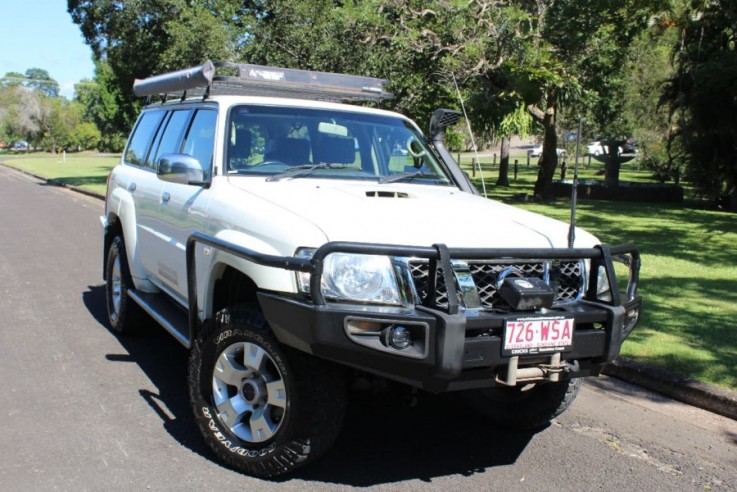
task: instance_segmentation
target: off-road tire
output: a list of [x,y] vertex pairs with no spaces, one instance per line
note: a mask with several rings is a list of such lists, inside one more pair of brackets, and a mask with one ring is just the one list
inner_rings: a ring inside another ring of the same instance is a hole
[[[346,379],[342,369],[322,360],[280,345],[272,333],[260,311],[252,306],[219,311],[211,328],[197,338],[191,351],[188,382],[192,407],[198,427],[208,445],[222,462],[233,468],[253,476],[274,477],[288,473],[320,457],[333,445],[341,429],[346,406]],[[283,390],[278,398],[271,398],[278,392],[274,388]],[[227,415],[229,407],[238,418]],[[246,359],[246,353],[258,356]]]
[[133,287],[124,244],[122,237],[116,236],[112,241],[109,248],[106,266],[106,303],[110,328],[116,333],[123,335],[128,335],[139,332],[144,312],[129,296],[128,291]]
[[464,391],[462,397],[470,407],[499,427],[503,428],[523,431],[536,430],[546,426],[551,420],[564,412],[574,401],[580,389],[580,377],[555,383],[538,384],[523,392],[521,387],[505,388],[494,388]]

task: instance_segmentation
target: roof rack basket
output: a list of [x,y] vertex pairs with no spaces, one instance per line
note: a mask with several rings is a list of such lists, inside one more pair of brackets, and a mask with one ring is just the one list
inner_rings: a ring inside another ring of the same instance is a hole
[[[328,101],[379,101],[392,98],[392,94],[385,91],[383,86],[390,84],[388,80],[361,76],[225,62],[212,62],[208,60],[203,65],[151,77],[141,80],[135,80],[133,90],[135,95],[141,97],[162,96],[162,100],[175,97],[201,96],[206,98],[212,95],[242,95],[308,99]],[[227,73],[221,75],[217,71]]]

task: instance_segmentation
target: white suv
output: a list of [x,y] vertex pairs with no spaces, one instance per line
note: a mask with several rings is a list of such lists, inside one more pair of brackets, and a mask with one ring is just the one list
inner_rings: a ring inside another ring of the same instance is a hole
[[[579,377],[599,374],[637,323],[641,302],[637,292],[639,256],[634,246],[603,246],[592,236],[579,230],[573,245],[569,225],[482,198],[442,144],[445,128],[459,119],[457,111],[435,111],[428,140],[412,121],[397,113],[334,101],[379,101],[390,96],[379,79],[245,65],[219,64],[230,76],[216,76],[212,62],[201,66],[136,82],[138,95],[168,94],[159,102],[149,102],[136,123],[121,160],[109,177],[104,223],[104,268],[111,328],[122,334],[137,329],[144,310],[190,350],[189,389],[194,414],[202,435],[221,461],[255,476],[277,476],[310,462],[327,450],[340,432],[349,378],[356,376],[387,379],[432,392],[452,391],[497,424],[525,429],[542,426],[569,406],[579,389]],[[614,262],[624,262],[627,279],[621,287],[614,277]]]

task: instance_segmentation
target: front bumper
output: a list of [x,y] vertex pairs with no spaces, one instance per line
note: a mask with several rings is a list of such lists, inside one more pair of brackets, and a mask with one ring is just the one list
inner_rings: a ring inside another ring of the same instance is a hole
[[[504,321],[512,315],[481,312],[449,314],[440,310],[418,307],[414,309],[384,308],[338,305],[316,306],[308,302],[269,293],[260,293],[259,299],[263,312],[280,341],[305,352],[390,379],[435,392],[488,387],[504,384],[512,357],[502,356],[502,334]],[[569,377],[598,375],[606,363],[618,355],[623,341],[636,325],[642,300],[638,297],[624,305],[614,306],[584,301],[568,306],[550,310],[546,314],[560,314],[576,319],[572,347],[561,355],[562,360],[568,361]],[[389,348],[367,346],[347,329],[348,322],[357,320],[382,326],[424,327],[419,333],[424,335],[424,347],[419,356],[409,357]],[[515,367],[538,367],[549,363],[550,355],[522,355],[514,361]]]
[[[189,238],[187,249],[190,330],[193,335],[200,325],[195,262],[195,245],[199,242],[261,265],[310,273],[311,299],[268,292],[259,292],[259,301],[266,318],[280,342],[311,354],[394,380],[435,392],[518,384],[542,380],[557,381],[565,371],[565,377],[578,377],[599,374],[605,364],[617,357],[623,342],[638,322],[642,299],[637,295],[640,261],[638,249],[631,245],[605,246],[583,249],[450,249],[443,245],[427,247],[334,242],[320,246],[311,259],[265,255],[196,232]],[[575,302],[535,311],[515,312],[488,309],[466,309],[452,260],[527,259],[584,259],[589,262],[587,288]],[[418,304],[407,307],[373,306],[327,302],[320,289],[325,257],[336,252],[383,255],[406,258],[423,258],[429,261],[430,278],[436,278],[444,287],[447,303],[441,306],[437,301],[433,281]],[[505,321],[521,316],[561,316],[575,321],[572,343],[563,353],[505,356],[501,353]],[[386,343],[383,333],[397,326],[405,327],[414,336],[411,350],[396,349]],[[627,265],[627,285],[619,287],[614,262]],[[605,300],[599,297],[597,276],[602,274],[606,277],[610,291]]]

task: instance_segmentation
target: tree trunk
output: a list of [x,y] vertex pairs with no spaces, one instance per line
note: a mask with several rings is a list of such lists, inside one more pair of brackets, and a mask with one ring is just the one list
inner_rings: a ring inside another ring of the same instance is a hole
[[544,130],[543,151],[539,163],[538,177],[534,189],[535,196],[545,201],[553,199],[552,185],[553,179],[557,165],[557,149],[556,114],[555,107],[550,107],[545,112],[542,122]]
[[505,187],[509,187],[509,177],[508,179],[509,165],[510,138],[504,135],[501,140],[500,161],[500,165],[498,179],[496,183],[497,186]]
[[604,184],[608,187],[617,187],[619,182],[619,175],[621,164],[618,150],[619,142],[611,141],[606,143],[608,151],[608,155],[606,159],[605,168],[605,175]]

